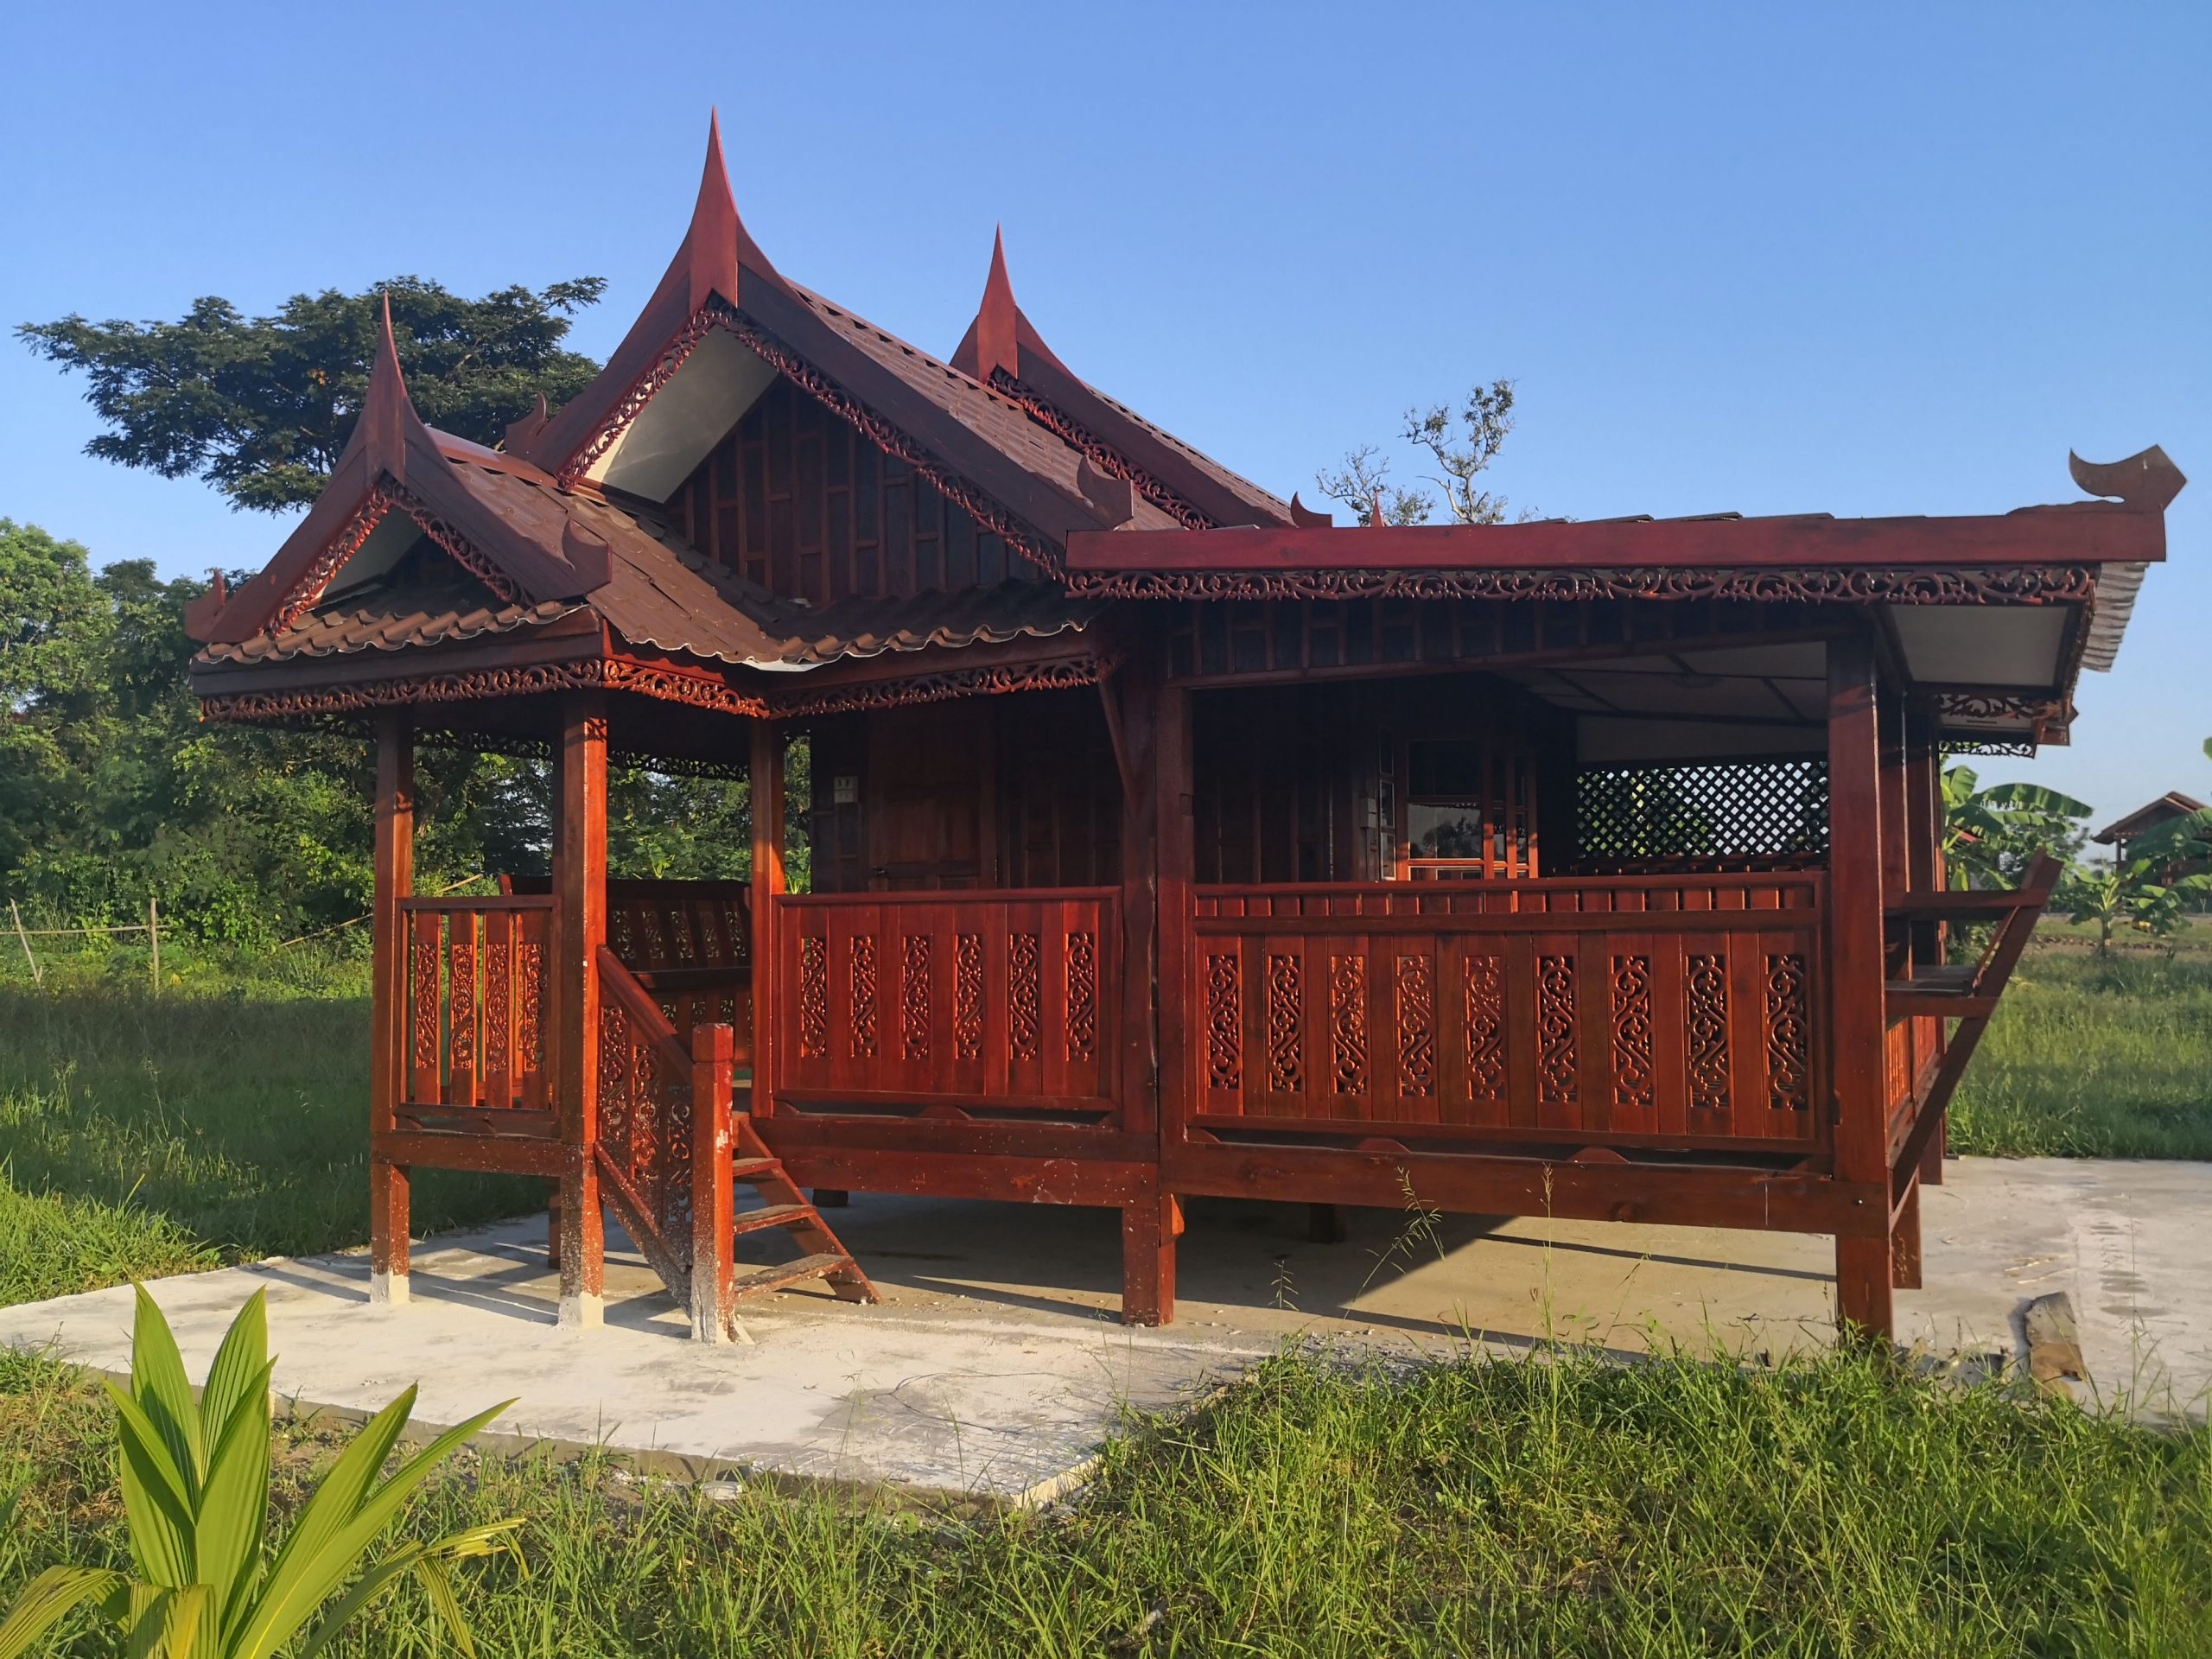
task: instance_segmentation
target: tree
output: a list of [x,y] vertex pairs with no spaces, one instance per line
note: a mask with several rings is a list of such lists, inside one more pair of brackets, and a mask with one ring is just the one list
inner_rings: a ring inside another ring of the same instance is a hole
[[[1515,385],[1503,378],[1472,387],[1456,417],[1447,404],[1405,411],[1401,440],[1426,453],[1439,471],[1423,475],[1442,492],[1442,504],[1454,521],[1465,524],[1495,524],[1504,519],[1506,499],[1481,488],[1478,482],[1514,427]],[[1427,524],[1438,505],[1438,498],[1425,491],[1402,489],[1388,483],[1390,462],[1374,445],[1363,445],[1347,453],[1343,468],[1316,473],[1319,492],[1365,516],[1379,509],[1388,524]]]
[[2059,898],[2075,923],[2095,922],[2099,926],[2098,954],[2108,956],[2115,927],[2123,925],[2156,938],[2167,937],[2182,928],[2190,906],[2212,893],[2212,872],[2175,873],[2212,859],[2212,809],[2205,809],[2163,824],[2129,844],[2127,858],[2073,874]]
[[379,301],[388,296],[410,395],[427,423],[489,446],[543,394],[555,408],[581,390],[598,369],[592,359],[563,347],[575,313],[599,300],[605,280],[587,276],[533,290],[516,284],[471,300],[417,276],[402,276],[360,294],[296,294],[275,315],[248,318],[226,299],[202,297],[177,321],[92,323],[77,315],[16,330],[33,352],[88,378],[87,400],[109,428],[86,443],[86,453],[172,478],[196,474],[241,508],[278,511],[313,500],[340,452],[359,411],[378,334]]
[[1942,775],[1945,818],[1942,843],[1946,868],[1953,887],[2017,887],[2029,863],[2042,851],[2070,861],[2080,846],[2090,807],[2075,798],[2041,785],[2014,782],[1980,789],[1975,772],[1961,764],[1948,767]]
[[0,1624],[0,1659],[16,1659],[79,1606],[90,1603],[121,1630],[132,1659],[267,1659],[292,1643],[327,1603],[328,1610],[296,1651],[307,1659],[404,1577],[414,1577],[463,1651],[472,1649],[456,1597],[451,1563],[512,1548],[519,1517],[480,1525],[426,1543],[410,1540],[388,1550],[364,1573],[359,1565],[439,1465],[512,1401],[445,1430],[384,1476],[411,1414],[416,1391],[411,1387],[366,1423],[307,1498],[282,1546],[270,1549],[270,1401],[264,1293],[257,1291],[234,1319],[195,1400],[168,1323],[143,1287],[137,1288],[130,1387],[105,1384],[118,1413],[118,1460],[132,1571],[59,1565],[34,1578]]

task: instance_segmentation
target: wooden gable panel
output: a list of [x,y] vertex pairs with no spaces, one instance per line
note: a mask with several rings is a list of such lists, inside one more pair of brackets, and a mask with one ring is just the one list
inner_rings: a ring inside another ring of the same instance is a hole
[[1034,567],[903,461],[883,453],[790,382],[779,378],[696,468],[669,505],[695,548],[735,573],[784,595],[821,605],[855,596],[902,595],[928,590],[982,587],[1039,575]]

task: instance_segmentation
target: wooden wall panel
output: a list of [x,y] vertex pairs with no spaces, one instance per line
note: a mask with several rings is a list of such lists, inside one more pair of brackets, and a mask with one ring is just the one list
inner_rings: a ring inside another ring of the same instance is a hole
[[[1117,771],[1097,694],[1087,689],[969,700],[818,722],[810,733],[812,883],[815,893],[984,887],[1025,888],[1097,886],[1120,880],[1121,801]],[[854,799],[837,799],[842,778]]]

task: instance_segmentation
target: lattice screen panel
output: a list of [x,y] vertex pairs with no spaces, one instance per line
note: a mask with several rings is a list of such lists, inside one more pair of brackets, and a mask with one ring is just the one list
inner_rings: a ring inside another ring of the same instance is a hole
[[1814,857],[1826,853],[1828,842],[1828,780],[1825,760],[1582,771],[1578,779],[1578,836],[1582,861],[1607,864],[1687,859]]

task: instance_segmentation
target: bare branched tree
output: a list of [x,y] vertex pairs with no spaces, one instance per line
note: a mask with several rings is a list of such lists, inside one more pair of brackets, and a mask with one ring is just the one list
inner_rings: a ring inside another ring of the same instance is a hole
[[1434,499],[1424,491],[1400,489],[1387,483],[1390,462],[1372,445],[1363,445],[1346,454],[1344,467],[1335,472],[1318,471],[1315,484],[1323,494],[1351,507],[1359,522],[1367,522],[1379,505],[1386,524],[1400,525],[1427,523],[1434,509]]
[[[1479,481],[1514,427],[1515,383],[1502,378],[1472,387],[1460,410],[1444,404],[1406,411],[1401,438],[1431,457],[1439,471],[1423,475],[1441,492],[1441,503],[1454,522],[1493,524],[1504,520],[1506,499],[1480,487]],[[1439,496],[1427,490],[1398,488],[1389,482],[1390,461],[1375,445],[1363,445],[1347,453],[1342,468],[1317,472],[1315,482],[1322,494],[1350,506],[1362,523],[1379,511],[1386,524],[1427,524],[1439,505]]]

